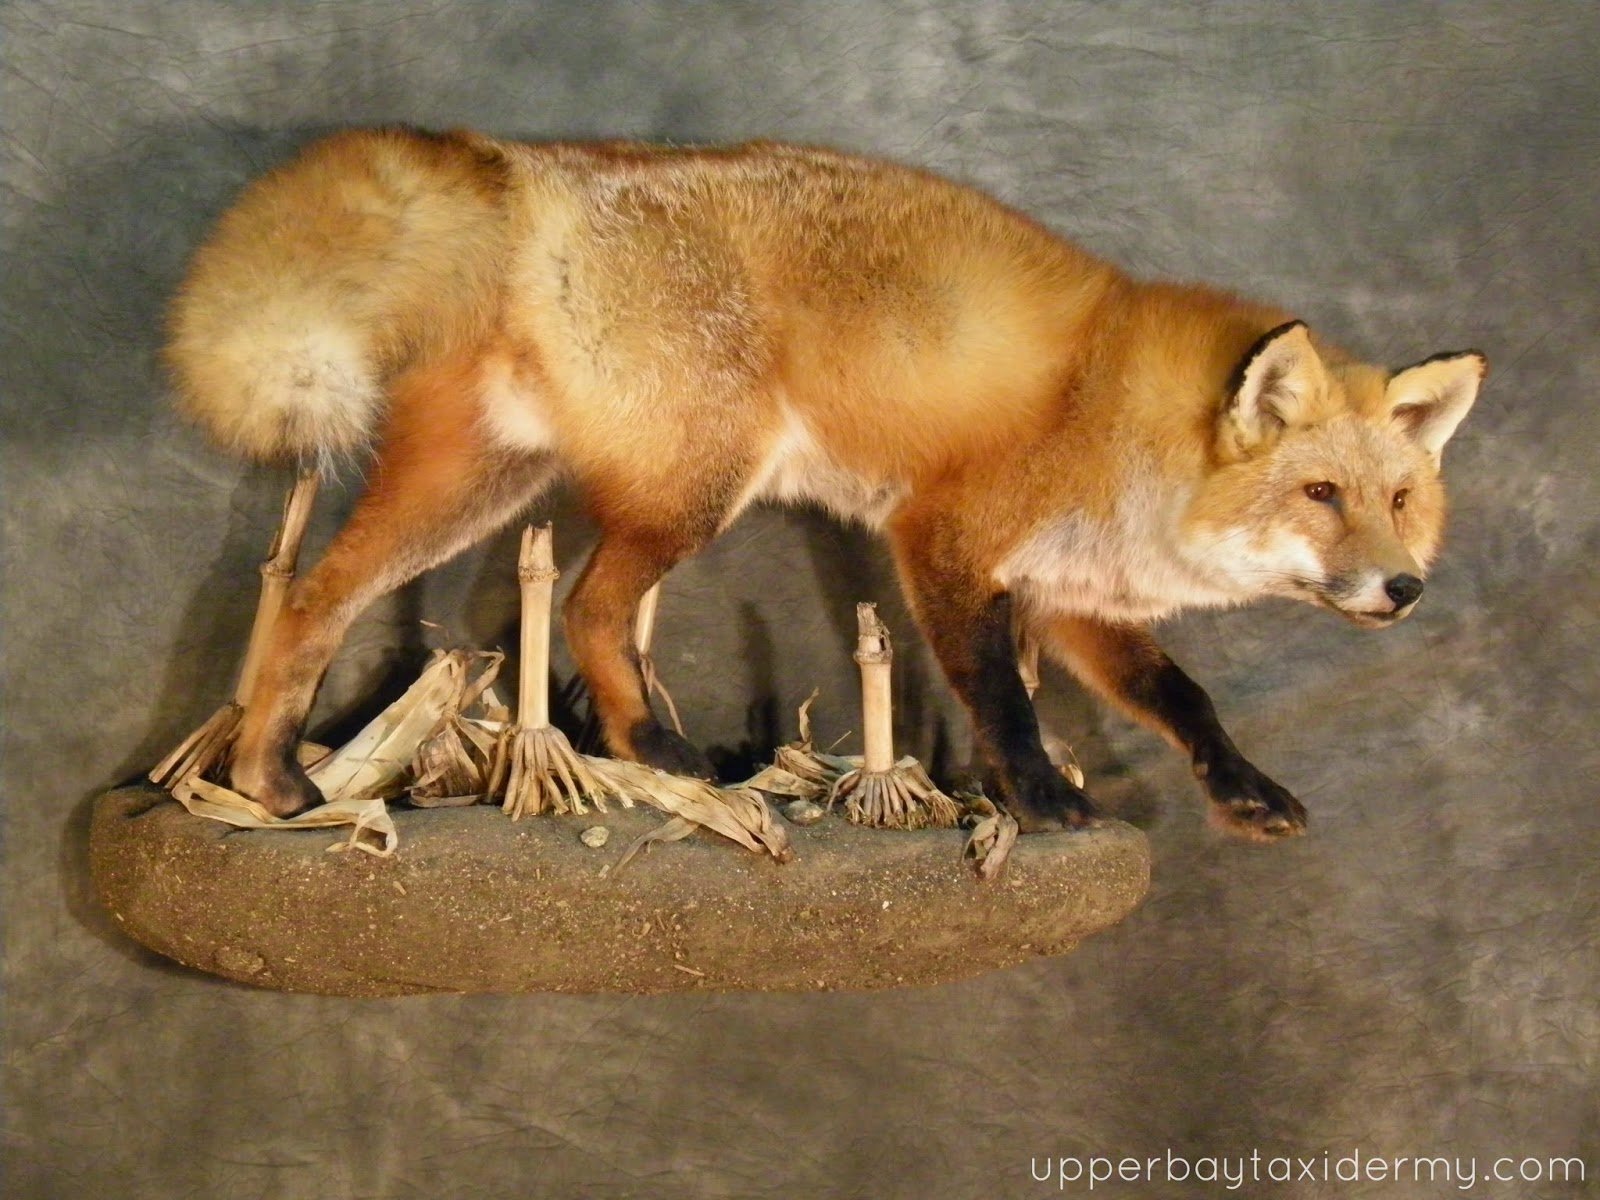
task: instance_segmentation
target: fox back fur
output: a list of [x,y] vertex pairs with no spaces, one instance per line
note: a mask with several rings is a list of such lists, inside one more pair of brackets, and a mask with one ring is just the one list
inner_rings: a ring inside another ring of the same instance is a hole
[[258,460],[329,460],[375,448],[373,484],[344,533],[290,599],[235,758],[234,781],[276,811],[294,811],[318,799],[290,754],[316,683],[345,626],[364,603],[515,515],[558,472],[572,477],[595,514],[603,539],[567,607],[567,630],[614,754],[704,774],[700,754],[659,725],[643,698],[628,633],[632,606],[658,577],[759,500],[811,502],[886,531],[913,608],[973,721],[1000,796],[1027,829],[1080,824],[1093,808],[1047,761],[1010,652],[1012,621],[1025,620],[1078,675],[1189,753],[1223,822],[1256,837],[1300,831],[1304,809],[1237,754],[1202,692],[1154,646],[1146,623],[1180,609],[1288,595],[1381,627],[1411,612],[1443,530],[1440,451],[1474,400],[1486,363],[1477,352],[1438,355],[1400,373],[1359,363],[1283,312],[1201,287],[1139,282],[981,193],[914,168],[774,142],[713,149],[672,149],[629,143],[523,144],[466,133],[370,130],[331,136],[249,187],[200,250],[173,307],[168,351],[181,407],[229,449]]

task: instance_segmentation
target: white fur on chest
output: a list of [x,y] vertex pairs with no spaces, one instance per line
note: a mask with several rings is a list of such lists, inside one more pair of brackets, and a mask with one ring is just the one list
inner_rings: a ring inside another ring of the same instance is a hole
[[881,527],[905,494],[902,488],[865,479],[834,461],[794,410],[785,405],[782,427],[734,511],[735,515],[751,502],[814,503],[847,520],[856,520],[874,528]]
[[1250,599],[1252,593],[1229,574],[1185,552],[1177,533],[1177,515],[1184,501],[1182,496],[1162,496],[1153,486],[1126,493],[1111,519],[1099,520],[1082,513],[1069,513],[1045,523],[1014,550],[997,569],[996,580],[1031,606],[1044,610],[1128,621],[1151,621],[1184,608],[1229,606]]

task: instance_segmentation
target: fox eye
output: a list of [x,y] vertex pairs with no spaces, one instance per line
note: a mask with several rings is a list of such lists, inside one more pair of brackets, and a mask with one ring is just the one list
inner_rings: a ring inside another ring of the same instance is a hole
[[1322,481],[1306,485],[1304,490],[1306,495],[1314,501],[1325,503],[1330,502],[1338,490],[1334,482]]
[[1404,509],[1406,504],[1409,489],[1401,489],[1395,493],[1392,503],[1394,509],[1399,510]]

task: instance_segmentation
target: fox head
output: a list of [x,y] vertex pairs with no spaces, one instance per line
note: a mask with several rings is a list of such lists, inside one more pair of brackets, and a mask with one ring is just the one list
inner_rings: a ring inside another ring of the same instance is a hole
[[1285,596],[1325,606],[1368,628],[1384,627],[1410,614],[1423,590],[1423,580],[1441,541],[1446,504],[1440,470],[1442,449],[1473,404],[1488,363],[1476,350],[1437,355],[1397,372],[1353,362],[1324,359],[1298,320],[1264,334],[1235,368],[1215,416],[1213,461],[1220,464],[1197,491],[1186,517],[1185,543],[1191,555],[1244,594]]

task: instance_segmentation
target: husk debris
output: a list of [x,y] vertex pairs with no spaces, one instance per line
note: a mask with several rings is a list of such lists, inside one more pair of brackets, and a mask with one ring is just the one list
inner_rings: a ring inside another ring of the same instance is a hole
[[411,785],[420,751],[486,695],[504,656],[484,651],[436,651],[416,682],[345,745],[329,754],[302,742],[301,759],[312,760],[307,773],[323,793],[326,802],[288,819],[275,817],[255,801],[227,787],[193,775],[170,788],[174,797],[192,813],[244,828],[318,828],[352,825],[350,838],[334,848],[351,847],[386,856],[398,847],[398,834],[384,801],[404,795]]
[[997,808],[985,797],[972,798],[967,819],[973,823],[962,851],[963,860],[969,861],[979,879],[985,882],[993,881],[1001,876],[1019,834],[1019,826],[1015,819]]
[[644,682],[646,696],[659,695],[667,709],[672,726],[681,737],[685,732],[676,704],[660,678],[652,652],[653,638],[660,598],[661,584],[659,580],[646,592],[637,609],[635,625],[635,646],[639,659],[640,672]]
[[[1041,654],[1039,641],[1020,618],[1015,625],[1014,633],[1017,647],[1018,669],[1031,702],[1041,685],[1039,666]],[[1051,731],[1041,728],[1042,742],[1049,760],[1080,790],[1085,784],[1085,776],[1072,748],[1068,742]]]

